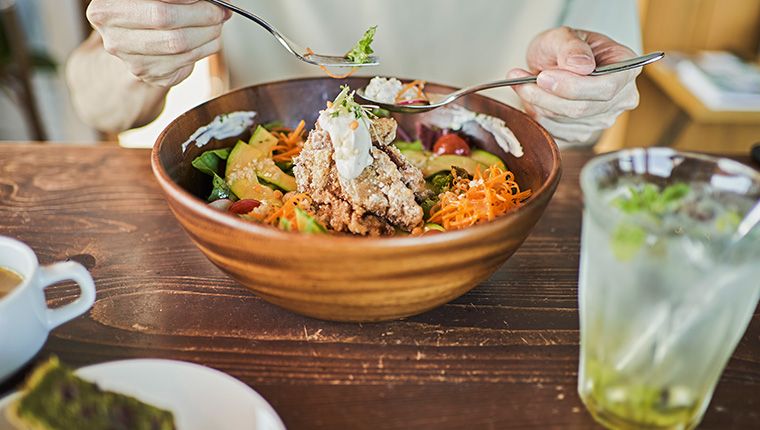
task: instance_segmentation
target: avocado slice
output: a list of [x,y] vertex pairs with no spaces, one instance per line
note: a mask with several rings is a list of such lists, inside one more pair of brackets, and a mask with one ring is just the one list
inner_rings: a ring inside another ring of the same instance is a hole
[[470,154],[470,158],[471,158],[489,167],[494,165],[494,164],[498,165],[501,169],[505,170],[506,168],[505,164],[499,157],[494,154],[484,150],[478,149],[473,149]]
[[297,206],[295,209],[297,229],[303,233],[314,234],[318,234],[325,233],[326,229],[310,215],[305,211]]
[[444,227],[439,224],[435,223],[426,223],[424,226],[424,232],[432,231],[436,231],[445,232],[446,230]]
[[261,183],[270,184],[286,192],[296,190],[295,178],[283,172],[274,162],[271,157],[272,147],[277,143],[277,139],[260,125],[255,131],[249,142],[238,141],[228,157],[225,176],[231,190],[240,198],[250,198],[260,200],[266,200],[273,199],[272,189]]
[[423,176],[427,178],[443,171],[449,171],[452,166],[458,167],[467,171],[469,175],[474,175],[478,167],[482,171],[486,169],[490,165],[487,165],[467,156],[451,155],[435,155],[428,151],[421,151],[413,149],[406,149],[400,151],[410,163],[422,171]]
[[277,144],[278,140],[275,136],[270,133],[264,126],[258,125],[248,142],[252,146],[258,147],[261,150],[267,152],[271,152],[272,148]]
[[401,154],[414,166],[421,170],[424,168],[427,163],[429,158],[433,154],[424,150],[410,149],[400,149]]
[[422,169],[424,177],[428,177],[442,171],[449,171],[453,167],[458,167],[467,171],[469,175],[474,175],[479,168],[482,173],[488,166],[469,157],[456,155],[439,155],[441,156],[432,155],[429,159],[426,166]]

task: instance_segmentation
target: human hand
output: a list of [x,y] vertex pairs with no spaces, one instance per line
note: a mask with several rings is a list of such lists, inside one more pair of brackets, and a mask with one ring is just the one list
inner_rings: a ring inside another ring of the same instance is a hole
[[522,69],[512,69],[508,74],[509,79],[538,74],[537,84],[516,86],[515,90],[524,103],[525,110],[555,136],[561,144],[585,144],[594,142],[604,129],[611,127],[622,112],[635,108],[638,104],[639,96],[635,80],[641,68],[602,76],[587,76],[595,67],[621,61],[637,56],[632,50],[599,33],[560,27],[540,34],[531,42],[527,54],[527,64],[532,73]]
[[195,62],[218,51],[222,45],[220,40],[222,24],[230,17],[230,13],[208,2],[200,0],[92,0],[87,10],[87,18],[101,37],[104,49],[124,62],[132,74],[147,83],[165,87],[174,86],[189,76],[193,69]]

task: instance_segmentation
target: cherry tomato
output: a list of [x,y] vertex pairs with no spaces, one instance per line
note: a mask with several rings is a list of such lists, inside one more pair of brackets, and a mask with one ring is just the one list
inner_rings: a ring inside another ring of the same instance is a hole
[[240,215],[249,213],[254,209],[260,206],[261,203],[257,200],[253,199],[244,199],[236,202],[231,205],[228,210],[229,212]]
[[437,155],[442,155],[446,154],[455,155],[468,156],[470,153],[470,147],[466,141],[454,133],[442,135],[436,142],[433,147],[433,152]]

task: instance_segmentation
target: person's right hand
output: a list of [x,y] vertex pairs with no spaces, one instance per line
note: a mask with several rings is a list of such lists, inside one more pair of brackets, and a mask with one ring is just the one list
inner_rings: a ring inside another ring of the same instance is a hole
[[109,53],[121,59],[135,76],[147,83],[167,87],[174,86],[189,76],[193,69],[195,62],[218,51],[221,45],[221,26],[230,16],[230,12],[203,0],[92,0],[87,10],[87,18],[102,38],[104,49]]

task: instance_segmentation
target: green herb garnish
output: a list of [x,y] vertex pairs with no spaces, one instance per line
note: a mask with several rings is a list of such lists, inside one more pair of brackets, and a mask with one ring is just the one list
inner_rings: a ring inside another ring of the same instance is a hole
[[370,46],[373,41],[377,26],[373,26],[368,29],[354,47],[345,56],[345,58],[354,63],[361,64],[372,62],[370,57],[374,52]]
[[342,113],[346,113],[353,116],[357,119],[368,118],[374,117],[369,107],[365,107],[361,105],[354,100],[354,96],[355,92],[350,89],[347,85],[341,85],[341,91],[333,102],[333,106],[334,112],[332,112],[332,117],[337,117]]

